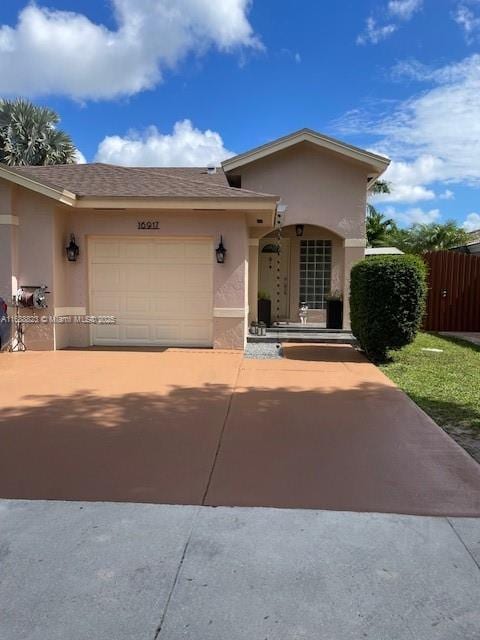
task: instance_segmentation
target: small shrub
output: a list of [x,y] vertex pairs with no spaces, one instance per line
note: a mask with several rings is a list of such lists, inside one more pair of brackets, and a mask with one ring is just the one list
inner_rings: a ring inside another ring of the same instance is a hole
[[389,350],[397,350],[413,341],[420,326],[425,309],[426,291],[426,267],[421,258],[408,255],[400,256],[382,256],[370,257],[358,263],[352,268],[350,298],[352,331],[368,356],[376,362],[386,361]]

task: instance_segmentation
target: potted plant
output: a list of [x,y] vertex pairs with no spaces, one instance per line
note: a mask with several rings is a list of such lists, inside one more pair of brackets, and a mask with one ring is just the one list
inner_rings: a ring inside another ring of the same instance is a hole
[[336,290],[326,294],[327,308],[327,315],[326,313],[327,321],[327,329],[342,329],[343,325],[343,297],[341,291]]
[[258,291],[258,306],[257,310],[258,314],[258,322],[264,322],[268,328],[271,324],[271,302],[270,297],[268,293],[264,291]]

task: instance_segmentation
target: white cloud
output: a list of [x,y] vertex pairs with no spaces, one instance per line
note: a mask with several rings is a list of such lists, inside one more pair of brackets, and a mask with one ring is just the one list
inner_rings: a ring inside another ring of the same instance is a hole
[[413,224],[426,224],[437,221],[441,215],[439,209],[424,210],[418,207],[407,209],[403,211],[399,211],[393,207],[387,207],[383,213],[384,213],[387,218],[392,218],[402,226],[409,226]]
[[228,53],[238,47],[260,48],[261,44],[255,35],[247,17],[252,0],[223,0],[217,3],[210,0],[111,0],[117,25],[117,30],[110,30],[78,13],[41,8],[31,3],[19,13],[17,25],[13,28],[6,25],[0,26],[0,93],[9,95],[16,94],[35,96],[52,94],[65,95],[78,99],[106,99],[133,94],[153,87],[162,80],[164,71],[172,68],[190,53],[202,54],[211,46]]
[[421,8],[423,4],[423,0],[390,0],[388,4],[388,9],[390,14],[404,20],[408,20],[411,19],[415,12]]
[[454,192],[448,189],[447,189],[437,197],[442,200],[451,200],[455,199],[455,195]]
[[397,201],[412,202],[415,193],[424,200],[433,195],[429,186],[437,182],[458,183],[480,187],[480,55],[475,54],[460,62],[436,69],[429,69],[416,64],[409,65],[418,75],[422,71],[424,78],[434,85],[425,91],[393,106],[388,103],[379,103],[372,112],[358,110],[348,113],[337,125],[342,131],[351,133],[377,134],[379,138],[375,150],[396,159],[386,176],[392,180]]
[[379,202],[395,202],[412,203],[434,199],[436,196],[435,192],[422,185],[428,184],[434,180],[439,168],[440,161],[435,157],[428,155],[422,155],[412,163],[397,161],[393,161],[382,178],[389,182],[391,186],[391,194],[378,194],[372,197],[372,200]]
[[468,5],[467,7],[468,0],[464,0],[466,1],[458,5],[453,17],[455,21],[463,30],[467,43],[471,44],[475,40],[475,36],[480,29],[480,16],[475,13]]
[[470,213],[467,217],[463,224],[464,229],[469,232],[479,230],[480,228],[480,214],[476,213]]
[[84,164],[86,163],[86,159],[82,152],[78,149],[77,149],[75,153],[75,162],[78,164]]
[[364,32],[357,37],[356,44],[368,44],[366,43],[376,44],[387,38],[395,32],[397,28],[395,24],[378,25],[376,20],[372,17],[366,19],[366,26]]
[[364,31],[358,36],[356,42],[361,45],[368,44],[377,44],[390,36],[397,31],[400,22],[404,22],[410,20],[413,16],[423,5],[423,0],[390,0],[383,11],[383,15],[378,18],[371,16],[367,18]]
[[205,166],[212,163],[217,165],[226,158],[235,154],[231,151],[225,148],[221,136],[216,132],[209,130],[202,131],[194,127],[189,119],[175,123],[172,133],[163,135],[155,126],[150,127],[143,133],[131,132],[124,136],[115,135],[106,137],[99,145],[96,156],[95,161],[128,166]]

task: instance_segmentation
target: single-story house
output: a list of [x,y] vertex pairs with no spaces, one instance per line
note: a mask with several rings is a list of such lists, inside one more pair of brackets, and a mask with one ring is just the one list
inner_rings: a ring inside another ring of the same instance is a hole
[[348,290],[351,265],[365,256],[365,220],[367,189],[387,169],[389,159],[305,129],[226,160],[219,168],[130,168],[103,164],[63,165],[33,167],[0,167],[0,296],[11,301],[18,289],[46,285],[48,309],[20,312],[43,316],[40,323],[27,325],[25,336],[27,348],[45,350],[96,345],[146,345],[193,346],[243,349],[249,322],[256,319],[258,290],[266,291],[272,300],[274,319],[297,321],[300,302],[305,302],[310,309],[309,320],[324,321],[327,293],[332,289],[344,292],[344,327],[349,328]]
[[475,230],[468,233],[467,241],[462,245],[457,246],[452,248],[452,250],[463,253],[475,255],[480,255],[480,228],[479,230]]

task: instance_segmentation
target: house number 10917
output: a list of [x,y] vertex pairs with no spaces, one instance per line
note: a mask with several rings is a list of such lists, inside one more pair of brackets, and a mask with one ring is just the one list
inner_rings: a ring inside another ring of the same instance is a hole
[[137,224],[137,228],[140,230],[158,230],[159,226],[159,221],[138,221]]

